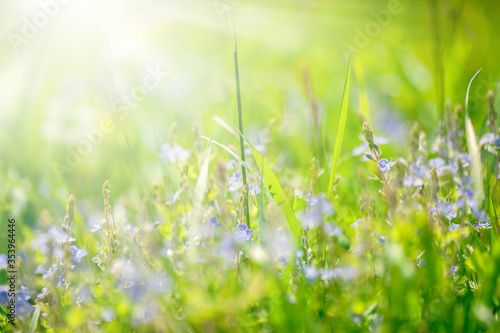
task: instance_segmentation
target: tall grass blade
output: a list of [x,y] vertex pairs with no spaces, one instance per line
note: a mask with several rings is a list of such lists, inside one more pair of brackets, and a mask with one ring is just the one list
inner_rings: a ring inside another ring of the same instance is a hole
[[482,69],[481,67],[474,75],[471,79],[468,85],[467,91],[466,94],[465,102],[466,114],[466,118],[470,117],[469,116],[468,108],[469,94],[471,85],[474,79],[479,73]]
[[330,176],[327,194],[329,196],[331,196],[335,180],[335,177],[340,157],[342,145],[343,138],[345,130],[348,109],[349,89],[350,74],[351,62],[351,50],[350,48],[349,56],[347,72],[346,77],[343,94],[340,113],[339,118],[335,140],[334,152],[333,155],[330,173]]
[[[240,86],[239,73],[238,56],[236,35],[235,24],[234,11],[234,7],[230,12],[228,1],[226,0],[226,6],[230,23],[233,38],[234,48],[233,52],[234,62],[235,75],[236,91],[237,98],[238,120],[238,124],[240,135],[239,139],[240,143],[240,150],[241,158],[244,162],[245,160],[244,142],[243,135],[243,127],[242,114],[241,99]],[[244,202],[246,222],[250,229],[250,219],[249,212],[248,195],[244,199]],[[243,185],[245,186],[247,183],[246,170],[242,165],[242,175]]]
[[484,194],[482,174],[482,166],[480,158],[480,151],[478,143],[474,129],[471,121],[468,116],[466,119],[466,137],[468,150],[470,155],[472,171],[472,175],[474,182],[474,189],[477,195],[479,202],[482,202],[484,198]]
[[37,330],[36,329],[41,311],[41,306],[35,306],[35,310],[33,314],[32,318],[28,331],[29,333],[33,333]]
[[212,138],[213,132],[210,137],[205,151],[203,160],[200,169],[196,183],[195,183],[193,199],[193,207],[190,222],[195,224],[199,222],[199,219],[201,215],[202,206],[205,196],[207,189],[208,183],[209,167]]
[[[263,160],[262,156],[249,141],[245,139],[246,142],[249,146],[256,161],[257,165],[262,166],[260,171],[262,172],[268,190],[273,193],[272,199],[277,204],[285,218],[290,229],[294,235],[299,236],[300,234],[300,230],[299,223],[294,213],[289,201],[284,192],[277,178],[265,160]],[[213,119],[230,133],[234,135],[243,135],[232,124],[217,116]],[[252,175],[256,180],[258,178]]]
[[355,57],[353,62],[354,62],[355,73],[356,75],[357,81],[359,88],[359,100],[361,111],[362,116],[364,117],[364,121],[370,123],[369,104],[368,95],[366,89],[365,81],[364,72],[360,59]]
[[[252,150],[252,152],[257,163],[261,165],[261,173],[267,187],[263,186],[261,179],[261,187],[268,198],[269,201],[274,203],[278,206],[292,233],[297,236],[301,235],[298,221],[295,216],[290,204],[283,190],[276,177],[269,166],[262,157],[260,153],[246,140]],[[212,143],[224,149],[244,167],[246,168],[250,175],[255,179],[259,179],[246,162],[242,161],[238,155],[226,146],[212,139]],[[207,140],[210,138],[201,137]],[[263,201],[262,206],[263,208]]]
[[273,198],[276,203],[285,217],[287,223],[290,229],[294,235],[299,236],[300,232],[299,223],[294,214],[289,201],[284,192],[277,178],[267,163],[262,156],[258,151],[252,144],[247,141],[247,143],[250,147],[257,164],[258,165],[262,165],[261,171],[267,186],[268,190],[273,193]]
[[474,189],[477,195],[478,202],[482,202],[484,198],[484,194],[482,174],[482,168],[480,156],[480,150],[474,128],[469,116],[468,108],[469,94],[470,89],[472,82],[481,70],[480,68],[472,78],[469,83],[467,90],[465,102],[466,110],[465,124],[466,136],[467,145],[470,156],[471,161],[472,175],[474,182]]

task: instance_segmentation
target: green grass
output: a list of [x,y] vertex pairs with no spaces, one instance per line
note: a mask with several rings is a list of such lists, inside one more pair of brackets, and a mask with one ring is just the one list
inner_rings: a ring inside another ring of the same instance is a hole
[[[8,254],[7,220],[16,218],[17,319],[14,326],[7,322],[8,273],[4,256],[0,256],[0,332],[500,332],[500,236],[498,176],[498,76],[496,34],[499,30],[498,7],[494,2],[400,3],[401,11],[392,14],[387,25],[379,22],[394,3],[357,1],[347,4],[311,0],[306,2],[218,1],[213,3],[121,3],[119,7],[90,7],[97,25],[83,16],[79,3],[67,8],[13,57],[1,43],[0,109],[0,161],[0,254]],[[155,90],[149,90],[128,115],[113,112],[115,102],[124,104],[120,96],[141,87],[150,57],[169,75]],[[51,162],[67,163],[67,157],[97,137],[87,138],[103,119],[113,119],[114,127],[61,177],[53,173]],[[100,61],[102,46],[95,41],[103,36],[111,42],[106,61]],[[367,34],[365,47],[357,34],[380,24],[380,32]],[[342,53],[343,45],[354,45],[347,60]],[[38,54],[45,54],[41,69]],[[113,35],[123,30],[122,40]]]

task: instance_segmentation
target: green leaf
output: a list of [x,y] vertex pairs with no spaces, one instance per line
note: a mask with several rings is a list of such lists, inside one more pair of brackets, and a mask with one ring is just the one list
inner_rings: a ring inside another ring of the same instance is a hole
[[471,85],[474,79],[479,73],[482,69],[481,67],[474,75],[471,79],[468,85],[467,91],[466,94],[465,103],[466,113],[466,117],[469,117],[468,111],[468,107],[469,93]]
[[[255,148],[241,133],[237,128],[220,117],[217,116],[213,119],[229,132],[237,137],[241,135],[245,140],[251,149],[258,166],[262,165],[264,166],[260,168],[267,186],[267,188],[271,188],[273,193],[272,197],[270,199],[276,203],[285,218],[290,229],[295,236],[300,236],[300,230],[299,223],[294,214],[289,201],[284,192],[277,178],[267,163],[262,157],[261,155]],[[256,180],[258,178],[252,175]]]
[[331,196],[335,180],[335,177],[340,157],[342,145],[343,138],[345,130],[348,109],[349,89],[350,74],[351,62],[351,49],[349,55],[348,66],[344,88],[339,118],[335,140],[334,152],[333,154],[328,188],[327,195]]
[[277,178],[267,163],[262,156],[252,144],[247,141],[247,143],[250,147],[257,164],[258,165],[262,165],[261,170],[262,173],[267,186],[272,188],[274,194],[273,199],[277,204],[285,218],[290,229],[295,236],[300,236],[300,230],[298,221],[295,216],[289,201],[284,192]]
[[469,117],[468,108],[469,93],[472,82],[481,70],[480,68],[472,78],[469,83],[467,90],[465,102],[466,110],[465,124],[466,136],[467,145],[471,161],[472,175],[474,182],[474,189],[477,195],[479,202],[482,202],[484,198],[484,194],[482,174],[482,168],[480,154],[480,150],[478,142],[473,125]]
[[36,329],[38,322],[39,317],[41,312],[41,306],[35,306],[35,310],[33,314],[31,322],[29,328],[28,332],[30,333],[34,333],[36,330]]

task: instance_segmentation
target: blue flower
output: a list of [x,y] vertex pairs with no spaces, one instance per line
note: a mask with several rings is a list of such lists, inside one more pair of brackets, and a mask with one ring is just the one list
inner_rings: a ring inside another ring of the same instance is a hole
[[343,234],[343,230],[342,228],[331,223],[326,223],[323,228],[323,230],[325,233],[326,234],[333,237],[337,237],[342,235]]
[[43,279],[47,279],[51,278],[53,274],[57,271],[58,267],[58,265],[57,264],[53,264],[48,270],[42,272],[43,275],[42,276]]
[[221,224],[216,216],[212,216],[209,220],[210,226],[214,228],[218,228],[222,226],[222,224]]
[[457,164],[459,160],[461,162],[463,167],[467,167],[470,166],[471,162],[470,157],[468,153],[459,153],[457,157]]
[[450,231],[455,231],[459,229],[460,228],[460,224],[451,223],[451,226],[447,229]]
[[449,273],[451,276],[455,276],[458,269],[458,266],[452,265],[449,271]]
[[493,140],[494,149],[498,149],[496,150],[500,149],[500,137],[496,137],[494,141]]
[[170,163],[182,162],[186,162],[187,160],[191,155],[191,153],[182,147],[178,145],[174,147],[171,147],[168,143],[164,143],[162,147],[161,151],[159,155],[160,159],[165,163],[172,162]]
[[330,269],[321,269],[320,272],[320,276],[321,280],[326,281],[330,280],[334,278],[334,271]]
[[445,165],[445,161],[441,158],[437,157],[437,158],[430,159],[428,162],[428,164],[430,168],[435,168],[437,169],[443,167]]
[[389,161],[385,158],[378,160],[378,164],[379,168],[382,172],[386,172],[390,171],[391,167],[393,167],[396,163],[397,162],[392,160],[392,157],[390,161]]
[[259,187],[254,186],[250,184],[249,185],[249,189],[248,187],[249,193],[249,194],[254,196],[261,193],[261,191]]
[[7,305],[8,301],[9,303],[8,293],[9,287],[6,285],[0,285],[0,305]]
[[479,141],[479,145],[481,146],[487,144],[491,144],[495,141],[496,137],[495,137],[494,133],[487,133],[483,135]]
[[251,230],[246,224],[240,223],[237,225],[237,229],[235,233],[236,239],[238,241],[245,241],[249,242],[253,241],[252,235],[254,232],[254,230]]
[[79,248],[75,245],[73,245],[69,247],[72,254],[71,257],[74,261],[79,263],[83,257],[85,257],[88,253],[86,249],[84,248]]
[[424,185],[424,183],[422,179],[418,177],[411,175],[407,175],[403,180],[403,186],[407,188],[412,187],[420,187]]
[[182,193],[182,189],[180,189],[176,191],[173,195],[171,199],[165,202],[166,205],[170,205],[174,203],[180,198],[180,194]]
[[304,266],[303,271],[304,269],[304,275],[307,279],[311,280],[315,280],[320,274],[320,273],[316,267],[311,265],[307,266]]
[[37,298],[44,298],[47,294],[48,296],[49,291],[48,287],[43,287],[41,293],[37,294]]
[[[363,142],[362,144],[358,146],[352,151],[352,155],[354,156],[358,156],[363,154],[368,150],[369,146],[370,145],[366,142]],[[381,137],[374,136],[374,143],[377,145],[384,145],[388,143],[389,141],[388,139]]]
[[353,266],[339,266],[341,267],[336,267],[333,271],[334,278],[344,280],[351,280],[355,278],[359,275],[359,272],[357,268]]
[[0,254],[0,269],[7,269],[8,267],[7,259],[7,255],[5,254]]
[[102,268],[102,261],[96,256],[95,255],[92,259],[93,262],[98,264],[98,266]]
[[57,286],[58,288],[67,284],[67,280],[62,277],[64,276],[59,276],[58,278],[58,282]]
[[107,222],[106,221],[105,219],[101,219],[100,221],[92,226],[91,231],[93,233],[101,229],[102,229],[102,225]]
[[237,190],[243,186],[241,173],[239,171],[235,171],[228,179],[228,190],[229,192],[233,192]]
[[479,221],[478,224],[474,224],[473,227],[477,230],[479,231],[481,229],[491,229],[492,227],[489,221]]
[[116,314],[113,308],[106,307],[101,309],[101,319],[106,322],[110,322],[114,320],[116,316]]
[[419,177],[423,179],[427,179],[431,176],[430,172],[425,164],[423,164],[422,157],[419,157],[415,163],[410,164],[409,168],[412,173]]
[[357,229],[360,224],[365,220],[360,218],[358,219],[349,226],[352,228]]

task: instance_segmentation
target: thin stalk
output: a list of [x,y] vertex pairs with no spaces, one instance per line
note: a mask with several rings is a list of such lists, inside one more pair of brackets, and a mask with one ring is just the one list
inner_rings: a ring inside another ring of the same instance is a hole
[[[238,125],[240,133],[239,137],[240,145],[240,152],[242,161],[245,162],[244,140],[243,135],[243,123],[242,118],[241,97],[240,88],[239,71],[237,49],[237,45],[235,28],[235,24],[234,9],[229,10],[229,6],[227,0],[226,1],[226,5],[228,16],[233,38],[234,48],[233,52],[234,58],[235,77],[236,87],[237,100],[238,116]],[[250,228],[249,206],[248,201],[248,197],[244,197],[244,201],[246,222],[248,227]],[[247,185],[246,170],[243,165],[241,166],[242,172],[243,186]]]
[[109,199],[110,185],[109,181],[106,180],[103,186],[104,201],[105,215],[107,231],[108,245],[109,256],[108,261],[111,262],[112,258],[112,246],[111,233],[109,219]]

